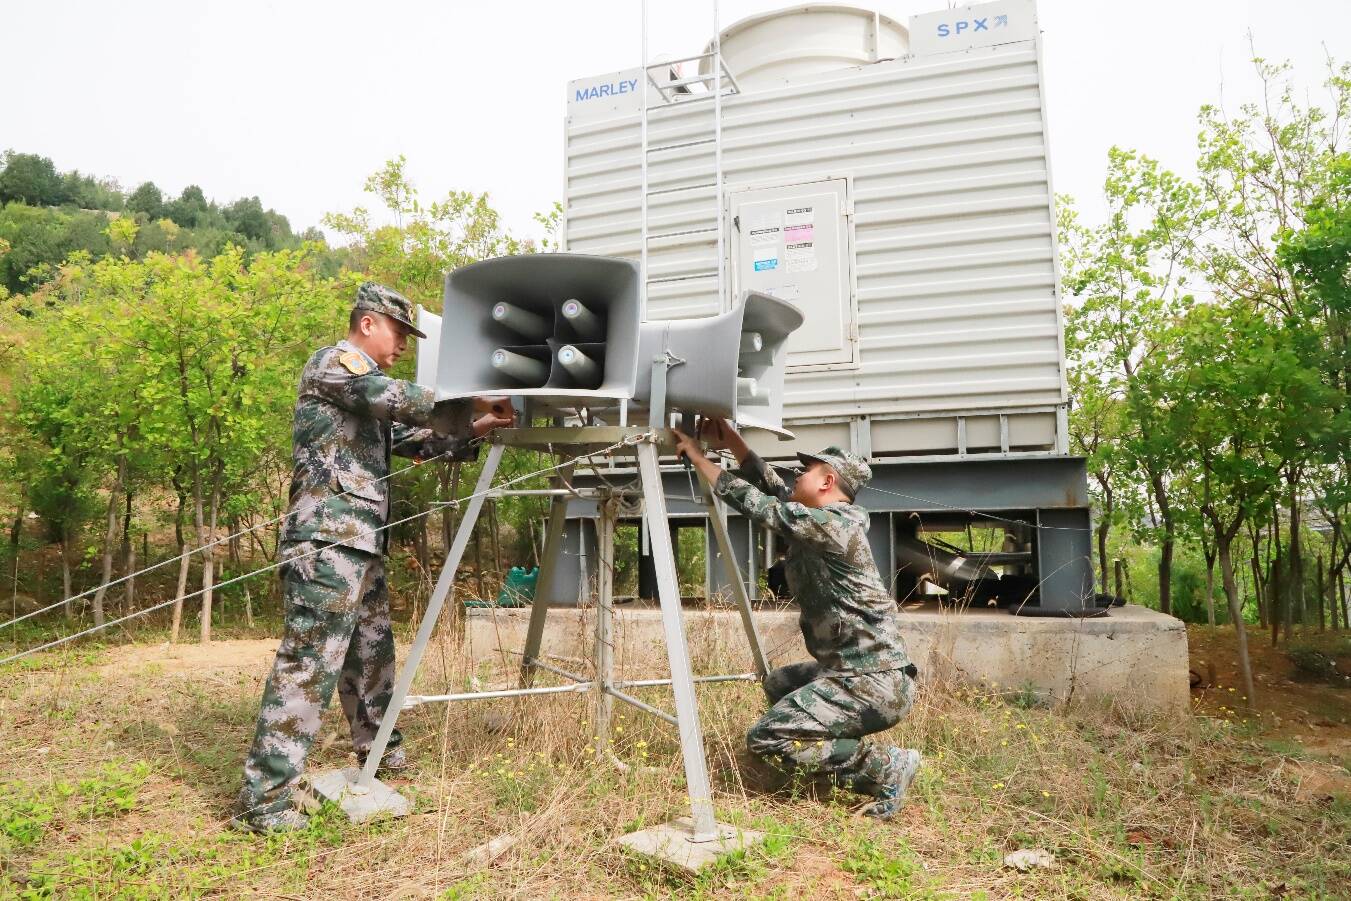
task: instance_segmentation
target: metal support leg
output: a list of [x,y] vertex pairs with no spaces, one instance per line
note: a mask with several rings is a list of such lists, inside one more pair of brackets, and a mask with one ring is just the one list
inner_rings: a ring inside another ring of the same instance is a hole
[[[535,598],[532,605],[520,674],[520,687],[528,687],[532,684],[534,675],[534,661],[540,650],[549,607],[549,594],[553,589],[553,582],[556,577],[563,544],[564,529],[566,524],[566,498],[556,498],[552,503],[548,525]],[[566,469],[562,476],[567,479],[571,471]]]
[[648,520],[673,691],[677,712],[682,754],[691,806],[693,829],[692,840],[696,842],[715,841],[718,837],[711,796],[711,791],[681,609],[674,553],[667,528],[667,511],[655,443],[645,442],[636,447],[644,495],[645,515]]
[[443,606],[453,587],[455,575],[484,502],[484,495],[491,485],[504,451],[504,445],[492,444],[480,475],[474,493],[449,550],[408,657],[399,676],[390,702],[371,747],[357,784],[365,788],[371,788],[388,742]]
[[614,549],[615,526],[617,517],[617,500],[606,497],[599,506],[597,553],[597,604],[595,614],[595,682],[598,688],[596,695],[595,730],[596,752],[602,754],[609,750],[610,732],[614,698],[611,693],[613,686],[614,654],[613,621]]
[[705,500],[710,510],[709,521],[714,531],[720,554],[724,564],[726,580],[732,589],[751,651],[754,669],[762,682],[769,672],[763,644],[756,625],[749,597],[733,552],[727,527],[725,506],[716,498],[706,477],[700,472],[700,480]]

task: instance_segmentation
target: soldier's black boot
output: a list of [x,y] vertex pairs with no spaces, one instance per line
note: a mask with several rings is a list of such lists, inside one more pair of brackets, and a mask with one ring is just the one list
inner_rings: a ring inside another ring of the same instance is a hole
[[919,770],[922,762],[922,756],[918,750],[893,747],[889,749],[892,777],[877,794],[877,799],[863,810],[863,815],[882,820],[890,820],[904,804],[908,789]]
[[231,825],[238,830],[261,834],[294,832],[306,829],[309,824],[309,817],[292,807],[286,807],[278,812],[256,813],[249,815],[240,814],[231,819]]

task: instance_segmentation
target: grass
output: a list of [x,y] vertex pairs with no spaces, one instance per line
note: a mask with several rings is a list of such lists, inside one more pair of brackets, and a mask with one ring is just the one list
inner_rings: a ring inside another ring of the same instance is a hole
[[[77,652],[0,672],[0,781],[0,898],[338,897],[535,898],[1190,898],[1344,897],[1351,882],[1351,803],[1302,795],[1293,777],[1298,749],[1267,740],[1257,728],[1212,716],[1164,721],[1131,709],[1089,705],[1051,710],[1025,689],[1004,696],[976,686],[927,683],[909,717],[883,740],[924,749],[927,761],[906,809],[889,825],[857,818],[849,795],[799,779],[783,782],[743,752],[743,734],[764,703],[755,686],[737,683],[701,689],[701,709],[720,820],[768,834],[767,842],[693,877],[620,852],[611,841],[625,832],[684,814],[686,802],[675,734],[659,721],[619,708],[613,750],[634,767],[624,774],[595,756],[585,695],[416,708],[401,721],[418,770],[402,787],[416,800],[413,816],[356,828],[328,809],[302,834],[262,838],[233,833],[226,824],[261,689],[261,672],[227,666],[194,673],[161,666],[120,667],[113,648],[93,657]],[[463,685],[472,673],[452,653],[433,650],[419,683],[427,690]],[[311,763],[317,768],[350,762],[341,715],[334,709]],[[1045,848],[1057,859],[1053,869],[1023,873],[1003,867],[1004,855],[1021,848]],[[465,863],[465,853],[504,832],[519,841],[486,870]],[[659,689],[643,697],[664,704]]]

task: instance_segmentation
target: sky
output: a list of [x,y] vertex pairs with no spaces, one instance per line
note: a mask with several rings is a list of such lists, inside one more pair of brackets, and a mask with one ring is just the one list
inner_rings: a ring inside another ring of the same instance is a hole
[[[318,0],[230,0],[97,2],[0,0],[8,89],[0,110],[0,147],[50,156],[58,167],[115,177],[125,190],[152,179],[171,197],[194,182],[220,202],[255,195],[288,217],[296,230],[319,223],[322,214],[372,202],[361,192],[365,177],[401,153],[424,201],[454,190],[486,191],[516,235],[534,234],[531,214],[562,198],[563,124],[568,80],[635,66],[642,60],[640,0],[517,0],[509,3]],[[1202,103],[1239,104],[1259,96],[1250,60],[1249,32],[1260,56],[1293,63],[1298,83],[1315,99],[1326,76],[1327,57],[1351,61],[1351,0],[1039,0],[1054,190],[1075,195],[1090,222],[1102,206],[1097,202],[1107,150],[1113,144],[1137,148],[1184,174],[1193,170],[1197,110]],[[676,57],[697,54],[713,32],[712,0],[649,3],[649,53]],[[867,6],[899,20],[952,5],[945,0],[884,0]],[[721,0],[722,27],[748,15],[788,5],[785,0]]]

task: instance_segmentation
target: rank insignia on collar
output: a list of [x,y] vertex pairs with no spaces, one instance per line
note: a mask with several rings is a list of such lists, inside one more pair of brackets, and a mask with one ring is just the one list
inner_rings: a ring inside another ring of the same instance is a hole
[[369,365],[360,353],[354,351],[350,351],[342,354],[339,358],[339,362],[354,375],[363,375],[370,371],[371,367]]

